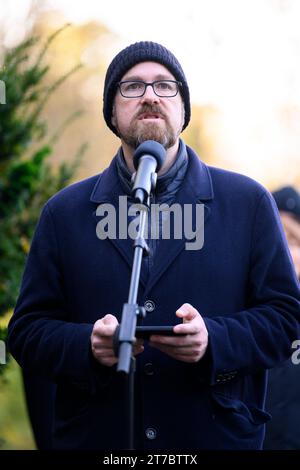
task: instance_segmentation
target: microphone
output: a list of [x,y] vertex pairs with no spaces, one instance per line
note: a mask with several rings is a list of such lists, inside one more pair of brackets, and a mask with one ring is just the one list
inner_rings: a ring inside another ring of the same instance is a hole
[[151,191],[155,188],[156,183],[157,173],[163,165],[166,157],[166,152],[163,146],[159,143],[152,140],[148,140],[139,145],[135,151],[133,158],[134,167],[138,171],[133,175],[134,183],[132,193],[135,202],[143,204],[146,203]]

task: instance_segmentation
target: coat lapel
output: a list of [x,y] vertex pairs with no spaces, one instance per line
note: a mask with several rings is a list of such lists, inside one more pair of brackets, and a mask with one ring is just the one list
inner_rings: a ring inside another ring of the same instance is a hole
[[[182,206],[185,204],[192,204],[193,213],[193,231],[196,231],[196,219],[195,214],[196,208],[196,204],[204,204],[204,224],[208,220],[211,210],[208,203],[213,197],[213,189],[210,175],[208,167],[199,159],[193,150],[187,147],[189,162],[187,173],[182,185],[177,195],[175,202]],[[160,240],[156,255],[155,256],[154,265],[149,277],[146,287],[146,293],[150,291],[170,265],[183,249],[186,249],[186,243],[191,242],[184,235],[184,230],[182,239]]]
[[[124,192],[122,189],[117,173],[115,157],[109,166],[99,177],[91,195],[90,201],[97,204],[93,212],[93,216],[98,224],[101,218],[97,213],[98,207],[103,204],[109,204],[116,208],[119,208],[120,195],[122,197],[121,201],[122,201],[124,211],[123,216],[124,220],[120,219],[119,210],[116,210],[116,216],[115,220],[116,224],[116,238],[107,238],[115,247],[131,269],[132,268],[134,251],[133,246],[133,240],[124,233],[124,238],[119,236],[122,231],[120,225],[127,230],[127,223],[128,223],[125,211],[127,215],[127,210],[126,203],[123,203],[124,199]],[[142,271],[140,278],[141,282],[145,287],[146,279]]]

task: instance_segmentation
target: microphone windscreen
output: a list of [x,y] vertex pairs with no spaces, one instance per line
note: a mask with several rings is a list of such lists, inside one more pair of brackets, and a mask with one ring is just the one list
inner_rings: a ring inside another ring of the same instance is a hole
[[158,172],[163,165],[164,162],[166,157],[166,152],[164,147],[159,143],[155,141],[151,140],[147,140],[140,144],[135,151],[133,158],[133,160],[134,166],[137,171],[138,167],[138,163],[140,158],[144,155],[150,155],[154,157],[156,159],[157,163],[157,167],[156,171]]

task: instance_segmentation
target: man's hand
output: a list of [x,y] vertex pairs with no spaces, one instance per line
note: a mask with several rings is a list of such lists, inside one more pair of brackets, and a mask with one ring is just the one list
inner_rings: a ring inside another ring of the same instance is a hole
[[174,332],[184,334],[184,336],[164,336],[152,335],[150,338],[150,345],[160,350],[173,358],[184,362],[195,363],[199,361],[204,355],[206,351],[208,343],[208,332],[202,317],[200,314],[192,305],[185,303],[176,311],[176,315],[182,319],[184,323],[174,326]]
[[[108,314],[102,318],[96,321],[94,325],[91,337],[91,347],[93,355],[97,361],[106,366],[112,366],[118,362],[118,359],[115,355],[113,345],[113,339],[116,328],[119,323],[115,316]],[[136,355],[144,351],[143,340],[140,339],[136,341],[133,350],[133,354]]]

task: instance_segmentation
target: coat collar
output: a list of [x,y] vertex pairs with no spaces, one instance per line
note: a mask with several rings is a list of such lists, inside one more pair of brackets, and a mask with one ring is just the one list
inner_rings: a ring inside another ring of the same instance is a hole
[[[208,166],[203,163],[192,149],[187,146],[189,165],[183,183],[176,196],[176,203],[183,204],[194,204],[203,202],[205,205],[205,222],[208,218],[210,213],[210,207],[204,203],[213,199],[214,195],[211,177]],[[183,236],[183,239],[165,240],[161,240],[158,247],[153,266],[148,281],[141,270],[141,282],[145,288],[145,294],[151,289],[175,258],[184,248],[187,241]],[[110,203],[113,205],[117,205],[119,196],[124,195],[117,172],[116,165],[116,156],[108,168],[100,175],[93,189],[90,199],[92,203]],[[112,239],[111,241],[131,268],[133,261],[133,242],[128,236],[127,239]]]
[[[190,198],[203,201],[213,199],[213,188],[211,178],[208,167],[203,163],[192,149],[187,146],[187,150],[189,162],[189,166],[181,188],[178,194],[182,193]],[[112,202],[119,198],[117,197],[123,194],[122,188],[120,184],[116,168],[116,157],[114,157],[110,165],[99,177],[94,187],[90,198],[91,202],[99,203],[104,202]]]

